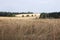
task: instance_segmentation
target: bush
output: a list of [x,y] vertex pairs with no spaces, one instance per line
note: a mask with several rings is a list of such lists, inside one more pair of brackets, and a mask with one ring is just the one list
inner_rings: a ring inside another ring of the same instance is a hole
[[5,15],[2,16],[7,17],[15,17],[15,14],[9,14],[9,13]]

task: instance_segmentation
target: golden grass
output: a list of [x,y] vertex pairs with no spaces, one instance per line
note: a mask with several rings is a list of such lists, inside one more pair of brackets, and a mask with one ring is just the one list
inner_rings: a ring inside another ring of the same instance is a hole
[[60,19],[22,19],[12,18],[6,19],[8,18],[0,18],[0,40],[60,40]]

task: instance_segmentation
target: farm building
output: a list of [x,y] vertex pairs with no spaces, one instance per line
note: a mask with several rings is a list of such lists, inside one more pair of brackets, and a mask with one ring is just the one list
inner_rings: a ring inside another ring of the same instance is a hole
[[28,18],[39,18],[40,14],[38,13],[34,13],[32,14],[17,14],[16,17]]

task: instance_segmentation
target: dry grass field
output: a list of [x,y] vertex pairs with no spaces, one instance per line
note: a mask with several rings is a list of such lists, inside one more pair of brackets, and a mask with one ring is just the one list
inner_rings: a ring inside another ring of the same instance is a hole
[[60,19],[27,19],[13,18],[8,18],[0,17],[0,40],[60,40]]

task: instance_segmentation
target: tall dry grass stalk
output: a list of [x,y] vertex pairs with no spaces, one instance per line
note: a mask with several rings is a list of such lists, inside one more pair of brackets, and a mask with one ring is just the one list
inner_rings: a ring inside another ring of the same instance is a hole
[[20,19],[15,19],[11,18],[13,19],[9,18],[11,19],[0,19],[0,40],[60,40],[60,19],[32,19],[34,20],[30,19],[31,20],[27,19],[28,20],[24,19],[26,20]]

